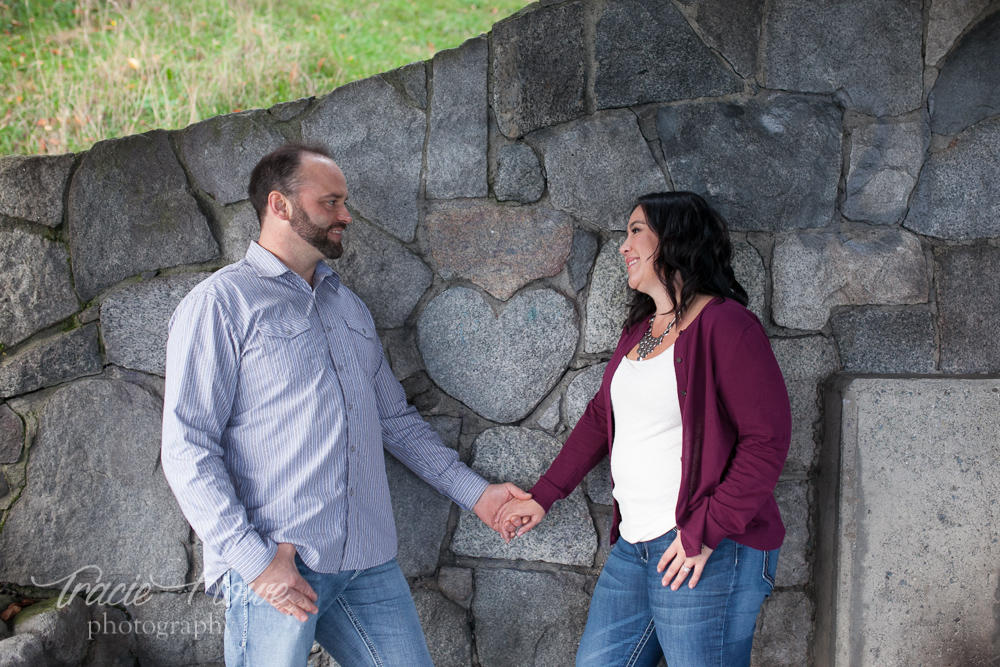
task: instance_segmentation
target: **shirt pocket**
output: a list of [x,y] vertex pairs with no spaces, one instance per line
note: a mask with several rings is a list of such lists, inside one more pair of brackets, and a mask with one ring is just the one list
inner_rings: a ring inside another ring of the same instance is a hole
[[318,362],[317,348],[311,334],[312,328],[308,318],[293,317],[279,320],[267,320],[258,322],[257,326],[261,336],[262,351],[268,360],[272,370],[280,376],[293,375],[298,372],[312,372]]
[[345,317],[344,320],[348,330],[351,345],[356,355],[356,359],[362,371],[371,376],[375,375],[383,358],[383,349],[374,329],[369,323]]

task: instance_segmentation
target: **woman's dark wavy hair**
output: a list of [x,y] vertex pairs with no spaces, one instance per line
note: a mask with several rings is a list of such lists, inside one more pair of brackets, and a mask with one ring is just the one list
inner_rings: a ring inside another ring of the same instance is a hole
[[[638,198],[634,206],[643,210],[649,226],[657,235],[659,244],[654,266],[680,320],[698,293],[733,299],[746,307],[748,300],[746,292],[736,279],[731,264],[733,252],[725,219],[700,196],[691,192],[661,192],[648,194]],[[636,292],[625,325],[625,329],[647,320],[655,311],[655,303],[651,297],[641,292]],[[673,286],[678,274],[683,282],[679,304]]]

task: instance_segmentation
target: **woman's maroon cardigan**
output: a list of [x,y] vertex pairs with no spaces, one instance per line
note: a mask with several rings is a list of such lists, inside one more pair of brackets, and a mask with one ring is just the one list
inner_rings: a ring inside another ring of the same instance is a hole
[[[671,353],[674,359],[683,429],[681,486],[675,516],[687,557],[699,555],[703,543],[714,550],[724,537],[762,551],[780,547],[785,533],[773,492],[788,453],[791,429],[790,405],[784,381],[762,325],[752,313],[735,301],[717,298],[708,303],[690,325],[680,333]],[[556,500],[566,497],[604,456],[610,454],[614,430],[609,384],[621,360],[641,339],[647,324],[641,323],[624,331],[604,374],[602,384],[551,466],[530,491],[546,512]],[[616,501],[610,542],[617,541],[620,513]]]

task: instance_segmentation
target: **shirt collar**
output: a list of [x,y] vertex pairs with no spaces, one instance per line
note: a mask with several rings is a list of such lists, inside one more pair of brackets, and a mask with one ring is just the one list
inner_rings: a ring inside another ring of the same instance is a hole
[[[272,253],[259,245],[257,241],[251,241],[245,257],[246,261],[254,268],[260,277],[276,277],[293,271]],[[336,290],[340,287],[339,275],[323,262],[319,261],[316,266],[314,283],[318,283],[329,278],[332,287]]]

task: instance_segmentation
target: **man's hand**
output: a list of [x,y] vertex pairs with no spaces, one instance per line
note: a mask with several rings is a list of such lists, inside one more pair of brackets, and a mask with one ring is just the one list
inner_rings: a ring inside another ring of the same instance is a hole
[[301,622],[307,621],[309,613],[317,613],[318,609],[314,603],[318,598],[317,594],[300,574],[295,564],[296,549],[293,544],[279,543],[277,553],[271,562],[260,575],[248,585],[260,597],[268,602],[283,614],[292,615]]
[[474,506],[473,510],[483,523],[499,533],[509,542],[509,538],[504,535],[495,520],[501,507],[511,500],[516,499],[530,499],[532,496],[512,483],[506,483],[489,485]]
[[536,501],[529,499],[512,499],[501,508],[495,518],[495,524],[499,526],[499,532],[508,544],[513,537],[518,537],[528,532],[544,518],[546,512]]

